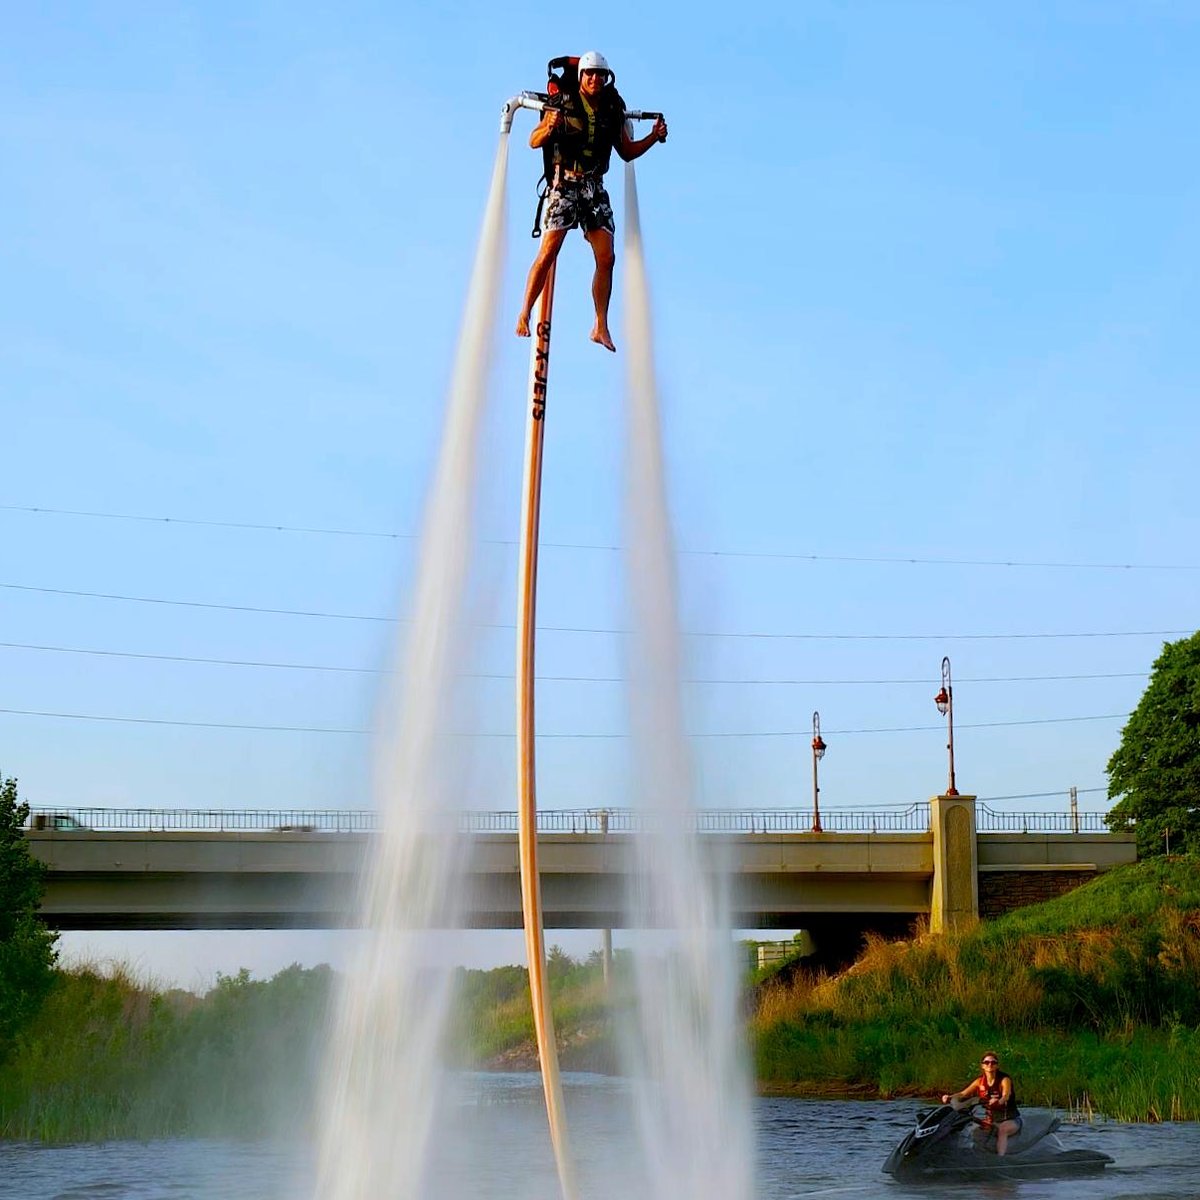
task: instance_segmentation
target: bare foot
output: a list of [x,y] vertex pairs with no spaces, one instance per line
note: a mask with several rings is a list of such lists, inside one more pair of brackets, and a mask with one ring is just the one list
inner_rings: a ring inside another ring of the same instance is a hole
[[530,337],[529,315],[526,312],[519,315],[516,327],[516,335],[520,337]]
[[608,327],[597,324],[593,329],[589,339],[615,353],[616,348],[613,342]]

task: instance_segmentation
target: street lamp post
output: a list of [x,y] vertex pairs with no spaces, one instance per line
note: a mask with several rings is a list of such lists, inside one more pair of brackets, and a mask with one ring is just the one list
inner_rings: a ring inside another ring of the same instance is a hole
[[827,747],[821,736],[820,727],[819,712],[813,711],[813,736],[812,743],[813,765],[813,816],[812,833],[823,833],[820,820],[819,805],[818,762],[824,755]]
[[934,701],[940,714],[947,716],[948,723],[949,784],[945,795],[955,796],[959,794],[955,785],[954,743],[953,726],[953,697],[950,660],[948,656],[942,659],[941,672],[941,688]]

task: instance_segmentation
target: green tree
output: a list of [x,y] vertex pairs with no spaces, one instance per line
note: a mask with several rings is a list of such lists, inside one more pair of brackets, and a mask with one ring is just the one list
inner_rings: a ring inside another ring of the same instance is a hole
[[1108,762],[1109,798],[1119,798],[1105,819],[1113,831],[1134,829],[1140,857],[1166,853],[1168,831],[1171,852],[1200,852],[1200,632],[1165,646],[1155,662],[1149,684],[1123,730],[1120,745]]
[[546,973],[551,986],[567,984],[579,970],[580,964],[556,943],[549,949],[546,959]]
[[56,935],[47,929],[38,916],[44,883],[44,867],[31,856],[23,829],[30,809],[18,799],[17,780],[0,778],[0,1060],[5,1057],[18,1030],[33,1017],[53,982],[56,957]]

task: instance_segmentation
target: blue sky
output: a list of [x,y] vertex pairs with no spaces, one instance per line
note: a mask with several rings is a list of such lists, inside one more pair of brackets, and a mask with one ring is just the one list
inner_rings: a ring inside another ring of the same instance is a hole
[[[403,610],[448,373],[505,97],[541,83],[549,56],[602,49],[629,104],[667,111],[671,136],[638,164],[686,630],[728,636],[688,638],[690,675],[688,697],[693,730],[694,742],[702,802],[746,807],[808,804],[810,715],[819,708],[829,750],[821,769],[826,806],[906,804],[945,782],[944,735],[932,703],[943,653],[954,660],[959,787],[989,797],[1100,787],[1121,721],[1137,700],[1162,636],[967,637],[1194,630],[1200,566],[1195,495],[1199,169],[1193,149],[1199,12],[1170,4],[766,4],[737,14],[707,6],[608,7],[601,19],[519,20],[492,6],[79,3],[65,11],[24,5],[10,15],[0,53],[0,148],[5,166],[0,303],[0,397],[6,434],[0,501],[0,709],[173,721],[354,729],[366,727],[395,626],[388,621],[247,613],[253,607],[390,618]],[[0,712],[0,767],[35,805],[365,807],[369,741],[356,733],[291,733],[39,717]],[[621,628],[620,555],[621,521],[622,364],[588,344],[588,253],[572,236],[559,275],[545,489],[541,618],[546,626]],[[526,348],[509,335],[529,258],[536,161],[522,113],[513,135],[507,277],[481,532],[502,543],[516,535]],[[541,727],[547,734],[622,733],[621,686],[579,678],[621,674],[620,640],[609,634],[544,633],[541,684]],[[627,775],[620,739],[555,737],[541,745],[542,803],[551,808],[619,802]],[[275,935],[193,937],[215,970],[318,953]],[[511,742],[479,738],[470,760],[481,807],[511,808]],[[511,621],[513,548],[480,547],[481,619]],[[511,728],[511,682],[479,680],[480,722],[499,735]],[[474,659],[481,673],[511,672],[511,633],[481,635]],[[326,672],[122,657],[134,654],[350,667]],[[149,968],[179,974],[178,962],[147,938],[130,942]],[[193,602],[215,608],[24,591],[25,587]],[[174,523],[29,512],[33,508],[178,519]],[[1062,807],[1059,798],[999,802],[998,807]]]

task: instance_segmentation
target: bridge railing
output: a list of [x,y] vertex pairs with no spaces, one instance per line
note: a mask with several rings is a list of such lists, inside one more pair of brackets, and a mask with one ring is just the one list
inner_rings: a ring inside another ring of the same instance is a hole
[[1109,829],[1105,823],[1105,812],[1042,812],[1038,813],[1004,812],[991,809],[986,803],[978,802],[976,808],[977,830],[982,832],[1053,833],[1108,833]]
[[236,832],[240,831],[369,832],[379,827],[378,814],[372,811],[306,810],[164,809],[129,808],[32,808],[26,826],[36,831],[45,830],[64,832],[85,830],[132,831],[195,831]]
[[[100,808],[32,809],[26,826],[36,831],[68,832],[90,830],[242,832],[246,831],[362,833],[376,831],[383,823],[375,811]],[[700,809],[694,825],[699,833],[735,834],[805,833],[811,830],[812,817],[809,809]],[[978,832],[1053,833],[1107,833],[1102,812],[1001,812],[981,802],[976,807]],[[926,800],[893,809],[825,809],[820,816],[825,833],[922,833],[930,829],[930,807]],[[581,834],[630,833],[648,828],[646,814],[627,808],[593,808],[570,810],[544,809],[537,814],[539,833]],[[518,830],[515,811],[462,811],[454,815],[459,832],[512,834]]]
[[[576,810],[543,810],[538,813],[538,832],[577,834],[632,833],[663,826],[664,819],[627,808]],[[812,819],[808,810],[785,809],[773,810],[703,809],[696,813],[694,828],[701,833],[751,834],[810,832]],[[927,802],[918,802],[900,811],[833,810],[828,817],[823,812],[822,821],[825,830],[840,832],[922,832],[929,829],[929,807]],[[516,812],[461,812],[458,821],[460,831],[472,833],[515,833],[518,829]]]

